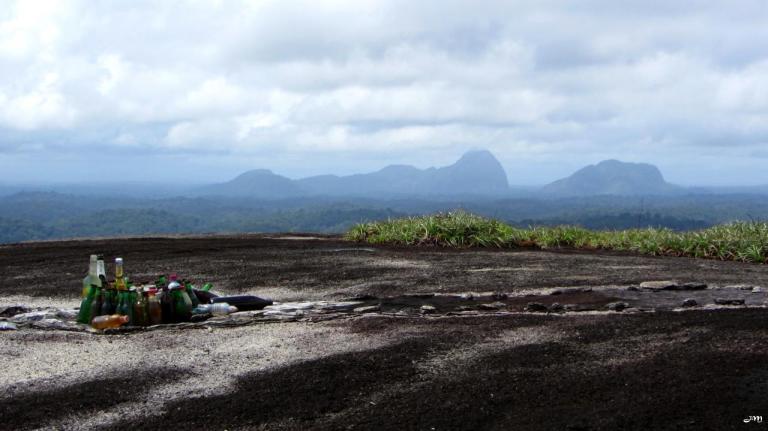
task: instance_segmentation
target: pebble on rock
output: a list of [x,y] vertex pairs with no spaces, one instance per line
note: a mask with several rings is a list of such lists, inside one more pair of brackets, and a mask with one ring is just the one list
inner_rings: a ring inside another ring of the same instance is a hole
[[606,308],[612,311],[620,312],[629,307],[629,304],[625,302],[613,302],[606,305]]
[[640,288],[655,291],[672,289],[678,286],[678,283],[675,281],[665,280],[663,281],[647,281],[640,283]]
[[744,305],[746,300],[742,299],[737,299],[719,298],[715,298],[715,304],[720,305]]
[[0,317],[11,317],[20,314],[26,313],[30,311],[29,308],[22,305],[12,305],[10,306],[0,307]]
[[506,307],[506,304],[502,302],[495,302],[493,303],[484,303],[479,305],[478,308],[482,310],[498,310]]
[[545,305],[541,303],[535,302],[529,302],[525,308],[526,311],[533,312],[547,312],[549,308]]
[[376,312],[380,311],[380,306],[378,305],[373,305],[371,306],[367,306],[355,308],[353,311],[356,313],[367,313]]
[[436,312],[437,311],[435,307],[430,305],[422,305],[420,309],[421,314],[432,314]]
[[694,307],[698,305],[698,303],[695,299],[691,298],[687,298],[682,302],[682,306],[685,307]]

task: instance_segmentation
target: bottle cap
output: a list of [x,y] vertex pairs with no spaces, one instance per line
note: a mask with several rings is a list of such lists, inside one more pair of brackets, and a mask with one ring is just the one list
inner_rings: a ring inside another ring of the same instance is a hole
[[123,258],[119,257],[115,258],[115,263],[118,264],[122,264],[123,262]]
[[175,273],[170,275],[170,280],[172,281],[176,281],[178,277],[177,278],[177,273],[176,275]]

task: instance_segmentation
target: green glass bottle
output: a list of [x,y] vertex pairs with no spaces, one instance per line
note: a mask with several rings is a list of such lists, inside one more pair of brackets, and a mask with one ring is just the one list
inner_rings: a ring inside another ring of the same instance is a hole
[[194,287],[190,282],[185,280],[184,283],[183,283],[187,294],[190,300],[191,300],[192,308],[196,307],[200,302],[196,295],[194,291]]
[[89,318],[92,320],[94,318],[101,315],[101,312],[104,299],[104,289],[101,287],[95,287],[96,292],[93,300],[91,304],[91,309]]
[[173,299],[173,313],[176,321],[190,321],[192,309],[192,304],[190,299],[181,285],[178,285],[171,289],[171,295]]
[[[77,320],[80,323],[89,324],[91,320],[92,307],[97,291],[101,286],[101,282],[97,276],[97,260],[95,255],[92,255],[89,267],[89,272],[83,282],[84,285],[85,295],[81,302]],[[91,283],[87,287],[85,286],[86,282]]]
[[97,276],[97,268],[98,256],[94,254],[90,255],[89,270],[87,275],[83,280],[82,287],[81,298],[85,298],[90,290],[91,285],[97,284],[94,280]]

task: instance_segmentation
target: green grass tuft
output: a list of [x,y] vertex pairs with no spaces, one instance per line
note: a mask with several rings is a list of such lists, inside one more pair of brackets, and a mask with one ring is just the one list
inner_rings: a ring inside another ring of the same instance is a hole
[[381,222],[358,224],[347,232],[346,239],[373,244],[385,244],[417,246],[424,245],[448,247],[519,247],[597,249],[628,251],[642,254],[680,256],[749,262],[765,263],[768,256],[768,222],[734,222],[698,231],[677,232],[667,229],[648,228],[617,231],[597,231],[571,226],[516,228],[496,220],[461,211],[448,213],[388,220]]

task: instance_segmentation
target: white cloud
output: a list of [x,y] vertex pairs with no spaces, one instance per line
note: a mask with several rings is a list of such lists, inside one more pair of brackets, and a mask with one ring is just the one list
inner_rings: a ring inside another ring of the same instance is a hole
[[768,14],[758,0],[738,0],[727,4],[703,0],[686,7],[665,2],[615,2],[592,0],[578,4],[562,0],[536,2],[392,1],[172,1],[102,2],[17,0],[0,5],[0,131],[6,140],[0,151],[80,151],[93,144],[105,152],[136,148],[150,153],[217,154],[306,157],[343,151],[344,157],[375,162],[373,154],[423,158],[441,153],[452,159],[467,148],[488,147],[506,161],[564,157],[571,153],[583,158],[617,157],[622,154],[668,158],[696,147],[726,153],[739,146],[747,155],[759,150],[768,136],[768,47],[757,42],[768,38]]

